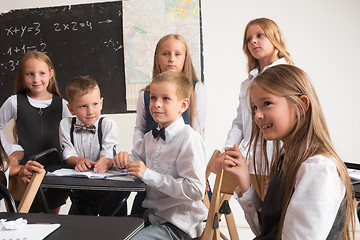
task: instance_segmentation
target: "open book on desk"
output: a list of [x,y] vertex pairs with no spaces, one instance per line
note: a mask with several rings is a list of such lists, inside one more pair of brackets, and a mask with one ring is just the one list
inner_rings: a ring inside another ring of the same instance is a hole
[[48,171],[47,176],[60,176],[79,177],[83,177],[91,179],[106,179],[110,180],[127,181],[133,181],[137,178],[132,176],[131,176],[127,173],[125,169],[111,169],[106,172],[102,173],[97,173],[93,170],[88,171],[84,172],[78,172],[74,169],[64,168],[62,168],[49,173]]

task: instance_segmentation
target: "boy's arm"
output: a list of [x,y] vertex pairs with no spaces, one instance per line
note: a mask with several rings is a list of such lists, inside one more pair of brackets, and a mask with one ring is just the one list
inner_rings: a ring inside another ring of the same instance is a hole
[[70,135],[70,131],[72,122],[72,118],[71,117],[69,118],[65,118],[60,121],[59,128],[59,137],[60,145],[62,149],[62,153],[63,159],[65,159],[67,163],[68,164],[74,166],[76,165],[76,161],[74,161],[74,159],[67,160],[71,157],[78,157],[78,155],[74,146],[71,141]]
[[197,201],[202,199],[204,195],[206,183],[205,182],[206,156],[205,145],[200,135],[196,134],[192,134],[192,135],[184,137],[183,141],[178,144],[181,144],[176,162],[176,169],[178,177],[169,174],[165,175],[161,172],[157,172],[147,167],[142,178],[144,183],[174,198],[185,200]]
[[74,146],[71,141],[70,135],[70,131],[72,122],[72,118],[71,117],[69,118],[65,118],[60,121],[59,127],[59,131],[60,145],[62,148],[62,153],[63,157],[66,161],[67,165],[74,166],[76,171],[89,171],[90,167],[95,164],[94,162],[88,159],[83,157],[79,157]]
[[[119,134],[118,128],[116,124],[112,119],[108,118],[104,118],[102,122],[101,129],[102,127],[102,148],[100,151],[100,157],[96,162],[94,166],[94,168],[98,173],[102,173],[105,172],[109,169],[114,165],[113,159],[114,155],[114,150],[116,154],[116,147],[117,147],[119,143],[118,138],[118,132]],[[100,126],[98,126],[99,130]]]

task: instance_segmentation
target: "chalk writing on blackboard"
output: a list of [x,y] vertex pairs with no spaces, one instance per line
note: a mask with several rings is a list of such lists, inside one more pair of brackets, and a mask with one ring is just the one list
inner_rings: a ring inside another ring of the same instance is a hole
[[104,100],[103,113],[121,113],[127,111],[126,100],[122,22],[122,2],[107,2],[105,3],[87,4],[57,7],[16,10],[0,15],[0,85],[6,87],[1,89],[0,103],[2,104],[12,93],[13,85],[19,61],[26,51],[35,50],[44,52],[50,57],[54,64],[57,79],[61,92],[64,96],[64,89],[67,82],[77,75],[89,75],[98,81]]

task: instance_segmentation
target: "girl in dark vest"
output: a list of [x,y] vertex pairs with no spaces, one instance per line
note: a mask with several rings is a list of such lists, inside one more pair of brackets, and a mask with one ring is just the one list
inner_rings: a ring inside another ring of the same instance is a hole
[[[346,166],[337,154],[331,142],[329,134],[317,95],[309,78],[301,69],[291,65],[277,65],[266,70],[255,78],[251,83],[248,90],[253,120],[251,143],[261,141],[260,147],[263,157],[261,166],[269,166],[269,160],[266,153],[266,141],[273,140],[274,144],[272,159],[270,168],[264,169],[253,168],[258,172],[267,172],[266,190],[265,199],[261,199],[253,188],[245,159],[241,154],[237,144],[230,148],[226,148],[224,164],[224,169],[234,175],[239,185],[235,192],[238,200],[244,211],[247,220],[257,239],[351,239],[354,235],[354,210],[351,186]],[[254,144],[252,152],[256,151],[257,146]],[[256,175],[258,182],[261,176]]]
[[[53,64],[47,55],[41,52],[35,51],[28,51],[22,58],[19,64],[18,71],[15,81],[15,95],[10,96],[4,103],[0,110],[0,132],[2,140],[6,140],[3,130],[6,124],[13,118],[16,122],[15,127],[18,144],[11,144],[7,142],[4,146],[6,151],[15,161],[11,160],[11,164],[17,164],[18,160],[21,165],[25,165],[31,156],[53,147],[61,151],[59,143],[59,123],[62,118],[71,116],[71,114],[66,106],[68,102],[61,98],[56,82]],[[58,213],[61,205],[65,204],[67,196],[64,191],[58,190],[48,189],[45,193],[51,213]],[[35,201],[30,210],[32,212],[40,212],[42,211],[40,202]],[[25,171],[20,171],[20,177],[25,180],[23,173]]]
[[[201,136],[204,136],[204,131],[206,111],[206,93],[204,84],[198,80],[185,39],[181,35],[175,34],[168,34],[161,38],[156,45],[154,56],[153,77],[162,72],[168,71],[181,72],[185,74],[188,79],[192,82],[193,86],[189,109],[183,113],[183,117],[186,124],[190,124]],[[141,141],[144,135],[158,125],[153,119],[149,111],[149,86],[140,91],[137,106],[137,110],[136,123],[133,140],[134,145],[140,141]],[[136,197],[133,206],[132,214],[142,214],[145,210],[140,206],[145,196],[145,192],[139,192]]]

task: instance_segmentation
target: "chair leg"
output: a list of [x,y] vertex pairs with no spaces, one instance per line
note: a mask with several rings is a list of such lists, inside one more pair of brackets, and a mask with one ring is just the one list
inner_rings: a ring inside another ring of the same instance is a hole
[[217,175],[215,180],[214,189],[208,215],[207,220],[205,227],[205,228],[201,237],[202,240],[206,240],[213,239],[215,232],[215,236],[216,238],[218,234],[218,239],[220,238],[220,234],[218,230],[218,217],[216,217],[220,214],[218,213],[220,204],[220,183],[222,182],[223,172],[224,171],[218,171]]

